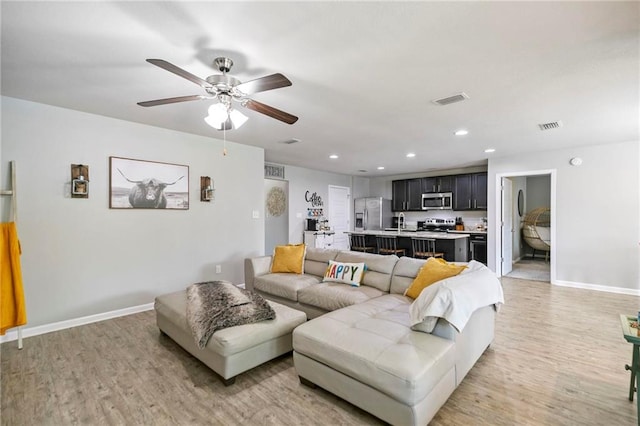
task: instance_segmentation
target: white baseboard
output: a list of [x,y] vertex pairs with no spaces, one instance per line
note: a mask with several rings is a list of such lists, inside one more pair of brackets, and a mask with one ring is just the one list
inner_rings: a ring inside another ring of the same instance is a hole
[[634,289],[601,285],[593,284],[582,283],[569,281],[560,280],[556,280],[551,283],[554,285],[589,290],[607,292],[611,293],[631,295],[636,296],[640,296],[640,289]]
[[[154,303],[147,303],[149,304],[140,305],[122,309],[107,312],[78,318],[52,323],[34,327],[22,327],[22,333],[23,338],[34,336],[92,323],[146,311],[154,309]],[[17,328],[14,328],[5,334],[5,336],[0,336],[0,343],[18,340],[18,335]]]

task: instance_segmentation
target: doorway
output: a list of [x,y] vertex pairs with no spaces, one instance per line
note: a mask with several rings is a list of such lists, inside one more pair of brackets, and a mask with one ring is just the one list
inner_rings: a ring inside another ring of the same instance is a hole
[[329,225],[334,232],[334,235],[332,248],[336,249],[345,250],[349,250],[349,244],[346,232],[349,230],[350,220],[350,188],[330,185],[328,188],[328,195]]
[[[497,275],[553,283],[555,279],[555,212],[556,174],[555,170],[543,170],[496,174],[496,225],[495,268]],[[523,236],[521,229],[528,213],[543,208],[550,209],[549,214],[551,222],[545,229],[539,228],[540,232],[546,232],[546,238],[550,246],[549,252],[534,251]]]
[[289,240],[289,185],[288,181],[271,179],[264,179],[265,216],[265,255],[269,255],[273,253],[275,246],[288,244]]

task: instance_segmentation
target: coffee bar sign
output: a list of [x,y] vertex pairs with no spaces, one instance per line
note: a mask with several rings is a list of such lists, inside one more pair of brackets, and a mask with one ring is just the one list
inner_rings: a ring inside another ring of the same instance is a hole
[[310,218],[315,217],[319,217],[323,216],[323,201],[321,197],[315,192],[311,193],[310,191],[305,191],[305,201],[311,205],[307,210],[307,216]]

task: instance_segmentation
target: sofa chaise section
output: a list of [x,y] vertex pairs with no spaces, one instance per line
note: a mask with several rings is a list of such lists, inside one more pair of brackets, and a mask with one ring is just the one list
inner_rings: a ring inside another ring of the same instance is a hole
[[475,311],[465,328],[460,333],[444,319],[438,320],[432,334],[412,330],[409,312],[413,300],[403,295],[425,261],[403,257],[398,260],[393,273],[389,294],[331,312],[297,327],[293,332],[294,364],[302,382],[315,384],[392,424],[426,425],[445,402],[493,340],[496,310],[493,305],[483,307]]

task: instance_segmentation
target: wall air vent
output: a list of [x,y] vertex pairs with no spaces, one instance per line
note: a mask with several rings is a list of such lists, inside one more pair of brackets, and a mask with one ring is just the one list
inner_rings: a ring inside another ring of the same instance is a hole
[[554,122],[553,122],[538,124],[539,128],[544,131],[558,128],[562,127],[562,122],[560,121],[556,121]]
[[457,94],[444,98],[433,100],[432,102],[438,105],[443,106],[458,102],[465,101],[463,100],[469,99],[469,97],[466,93],[462,92],[458,94]]
[[265,163],[264,168],[264,177],[274,179],[285,179],[285,173],[284,166],[280,165]]

